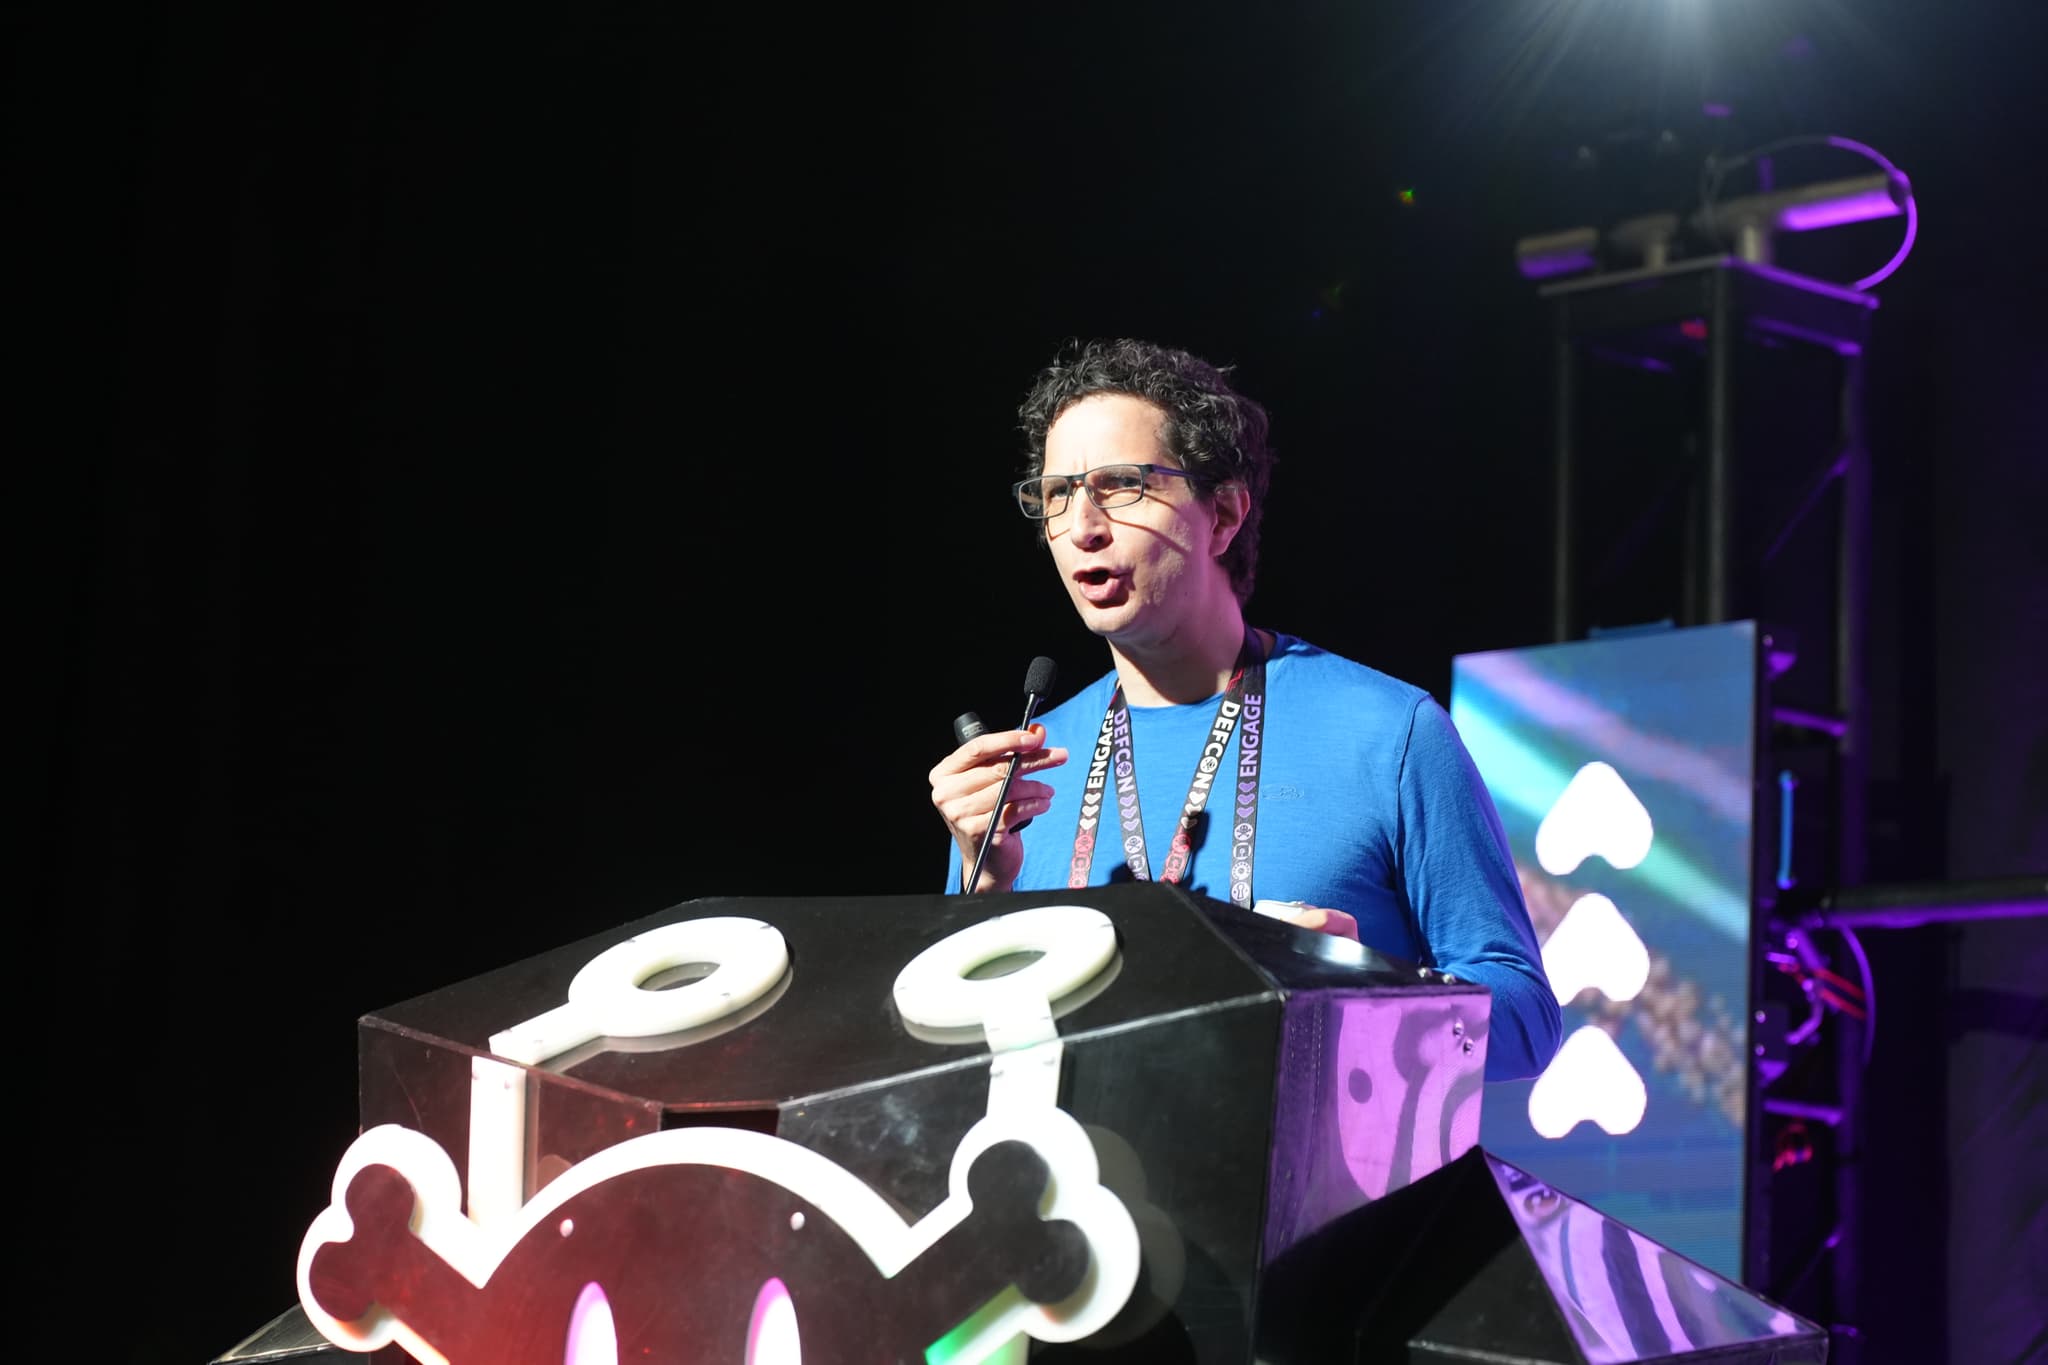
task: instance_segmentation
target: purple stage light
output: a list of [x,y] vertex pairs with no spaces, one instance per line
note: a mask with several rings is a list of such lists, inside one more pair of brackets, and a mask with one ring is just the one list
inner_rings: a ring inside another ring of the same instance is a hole
[[1800,232],[1821,229],[1896,215],[1903,210],[1888,191],[1874,189],[1866,192],[1818,203],[1787,206],[1778,216],[1778,225],[1782,230]]
[[1545,256],[1526,258],[1519,263],[1521,272],[1525,278],[1541,279],[1588,270],[1597,265],[1597,258],[1592,251],[1576,250]]

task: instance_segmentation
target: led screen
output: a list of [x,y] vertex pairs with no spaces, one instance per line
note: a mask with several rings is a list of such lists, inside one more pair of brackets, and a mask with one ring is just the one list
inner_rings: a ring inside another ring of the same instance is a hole
[[1605,635],[1581,642],[1461,655],[1454,660],[1451,714],[1499,809],[1565,1022],[1559,1057],[1534,1081],[1487,1086],[1480,1139],[1487,1149],[1687,1257],[1739,1281],[1741,1274],[1745,1170],[1756,658],[1755,623],[1741,623]]

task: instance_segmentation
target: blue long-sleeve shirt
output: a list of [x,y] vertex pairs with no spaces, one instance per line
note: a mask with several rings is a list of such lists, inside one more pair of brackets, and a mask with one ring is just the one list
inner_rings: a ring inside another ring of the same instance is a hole
[[[1280,635],[1267,665],[1252,893],[1256,898],[1300,901],[1353,914],[1363,944],[1485,985],[1492,994],[1486,1077],[1497,1081],[1535,1075],[1559,1047],[1561,1023],[1498,814],[1447,713],[1421,689],[1289,636]],[[1056,789],[1052,807],[1022,834],[1026,853],[1016,890],[1066,887],[1084,784],[1116,676],[1110,672],[1041,717],[1049,745],[1071,751],[1066,765],[1033,775]],[[1131,708],[1132,750],[1151,872],[1161,869],[1219,698],[1181,705]],[[1230,894],[1230,812],[1242,726],[1232,737],[1209,808],[1211,832],[1195,850],[1183,883],[1190,890],[1227,901]],[[1114,791],[1107,796],[1089,884],[1125,878]],[[958,854],[949,847],[949,890],[959,886]]]

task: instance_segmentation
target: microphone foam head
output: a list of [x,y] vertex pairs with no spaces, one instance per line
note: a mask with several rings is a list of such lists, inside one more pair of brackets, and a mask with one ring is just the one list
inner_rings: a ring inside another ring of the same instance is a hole
[[1025,679],[1024,690],[1027,695],[1045,696],[1051,692],[1057,677],[1057,667],[1053,659],[1039,655],[1032,660]]

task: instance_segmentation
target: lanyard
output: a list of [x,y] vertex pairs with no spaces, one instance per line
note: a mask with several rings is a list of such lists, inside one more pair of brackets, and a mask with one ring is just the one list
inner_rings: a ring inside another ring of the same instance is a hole
[[[1195,769],[1159,881],[1179,883],[1191,859],[1193,830],[1208,802],[1233,733],[1240,731],[1239,758],[1234,777],[1230,899],[1241,907],[1250,908],[1265,700],[1265,661],[1255,634],[1248,631],[1235,668],[1222,696]],[[1130,713],[1120,682],[1114,689],[1099,734],[1082,800],[1069,873],[1071,889],[1088,885],[1105,793],[1113,784],[1125,863],[1137,881],[1151,880],[1135,773]]]

